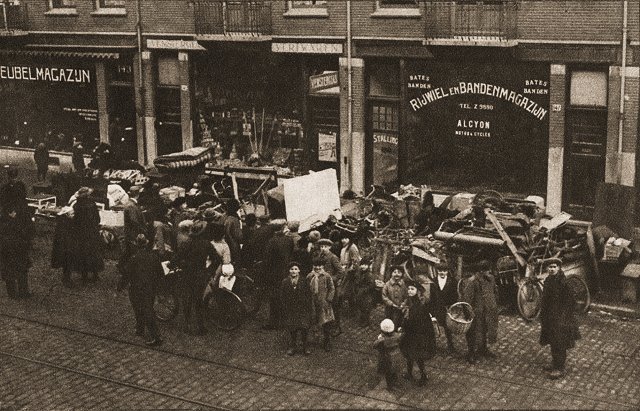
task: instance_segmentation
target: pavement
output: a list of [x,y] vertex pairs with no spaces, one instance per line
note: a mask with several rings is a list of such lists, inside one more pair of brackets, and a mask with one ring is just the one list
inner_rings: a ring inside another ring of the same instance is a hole
[[[0,289],[0,381],[0,410],[84,409],[401,409],[640,409],[640,319],[597,309],[580,318],[581,339],[569,353],[566,377],[558,380],[547,379],[542,367],[550,362],[549,348],[538,345],[539,323],[524,321],[514,313],[500,315],[498,342],[491,348],[499,357],[470,366],[464,359],[465,342],[462,336],[456,336],[457,353],[447,354],[444,336],[439,336],[437,356],[426,364],[429,380],[424,388],[403,380],[401,389],[389,392],[375,372],[376,356],[371,344],[379,333],[377,325],[382,318],[382,308],[375,309],[370,327],[359,327],[348,315],[344,322],[344,333],[336,338],[332,352],[326,353],[314,341],[311,356],[286,356],[286,332],[261,330],[266,316],[266,307],[235,331],[225,333],[208,324],[208,333],[200,338],[180,332],[181,316],[159,326],[165,344],[157,348],[149,348],[134,333],[134,320],[126,292],[116,292],[117,275],[114,261],[108,260],[98,283],[82,286],[75,275],[76,287],[68,289],[61,285],[61,271],[49,268],[53,225],[39,221],[36,231],[30,279],[33,297],[27,300],[9,300],[4,289]],[[398,370],[402,372],[402,357],[397,352],[392,359]]]

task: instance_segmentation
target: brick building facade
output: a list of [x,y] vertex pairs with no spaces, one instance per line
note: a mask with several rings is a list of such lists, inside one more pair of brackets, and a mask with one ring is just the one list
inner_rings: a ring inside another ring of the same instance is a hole
[[[544,1],[540,0],[439,1],[435,0],[289,1],[148,0],[24,0],[5,3],[9,18],[0,32],[0,63],[6,70],[58,68],[91,70],[88,85],[57,80],[55,92],[51,92],[52,79],[32,80],[0,77],[2,99],[17,102],[3,109],[2,145],[33,136],[27,146],[49,132],[82,135],[88,144],[108,141],[129,157],[149,165],[157,155],[208,142],[224,142],[222,149],[228,157],[248,155],[253,148],[239,142],[244,134],[277,139],[278,146],[303,149],[311,168],[335,167],[339,171],[341,188],[362,192],[371,184],[421,183],[442,191],[495,189],[516,195],[538,194],[546,198],[549,211],[568,210],[578,215],[589,215],[599,180],[635,186],[638,172],[639,12],[639,0]],[[14,108],[29,103],[29,113]],[[275,122],[282,131],[272,133]]]

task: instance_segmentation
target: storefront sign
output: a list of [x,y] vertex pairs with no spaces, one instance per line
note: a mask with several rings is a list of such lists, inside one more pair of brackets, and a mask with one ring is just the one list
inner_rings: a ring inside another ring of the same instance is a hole
[[451,189],[488,188],[509,192],[543,192],[546,188],[550,100],[549,65],[517,62],[508,59],[503,61],[453,61],[433,62],[415,61],[407,63],[407,74],[403,81],[408,93],[403,108],[408,117],[407,123],[413,125],[400,134],[409,150],[404,168],[406,175],[402,178],[415,184],[428,184]]
[[328,71],[321,74],[317,75],[310,76],[309,81],[309,92],[314,93],[323,90],[330,89],[339,85],[338,71]]
[[318,132],[318,160],[325,162],[337,162],[337,132]]
[[314,54],[342,54],[343,52],[342,44],[334,43],[272,43],[272,52],[279,53],[291,53]]
[[375,184],[383,184],[391,183],[397,180],[398,158],[398,136],[388,133],[374,132],[373,137],[373,161],[375,165],[373,172],[373,176]]
[[91,71],[87,69],[48,67],[38,67],[20,66],[0,65],[0,79],[5,80],[41,81],[76,83],[91,83]]
[[150,49],[160,49],[183,50],[197,50],[202,51],[207,49],[200,45],[197,41],[189,40],[179,40],[157,39],[147,39],[147,47]]

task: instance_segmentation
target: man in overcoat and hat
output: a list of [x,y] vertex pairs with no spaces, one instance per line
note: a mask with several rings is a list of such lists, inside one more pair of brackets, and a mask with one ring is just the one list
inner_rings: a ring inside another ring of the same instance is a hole
[[274,220],[273,225],[276,226],[276,230],[272,238],[269,239],[264,250],[264,261],[265,275],[263,279],[265,290],[269,299],[269,318],[267,324],[263,327],[266,329],[274,329],[280,326],[280,297],[279,293],[281,284],[283,280],[288,274],[288,265],[292,259],[294,248],[294,244],[293,239],[285,234],[285,221]]
[[345,283],[344,282],[346,274],[345,270],[340,261],[339,257],[331,251],[334,241],[324,238],[317,241],[320,251],[318,257],[325,261],[324,269],[331,277],[334,283],[335,289],[335,296],[332,302],[332,307],[334,312],[336,325],[339,334],[342,332],[341,327],[341,310],[343,302],[344,290]]
[[157,286],[163,275],[163,270],[157,254],[148,247],[149,242],[144,234],[139,234],[134,243],[136,250],[126,265],[119,283],[118,284],[118,289],[122,289],[129,284],[129,298],[134,312],[136,324],[136,335],[140,336],[144,336],[145,330],[148,331],[148,339],[145,343],[150,346],[155,346],[160,345],[162,341],[159,335],[153,307]]
[[204,317],[203,294],[208,280],[207,269],[207,258],[212,262],[211,266],[215,268],[221,264],[221,259],[211,243],[206,238],[206,221],[196,221],[191,225],[189,239],[178,247],[177,251],[169,266],[182,268],[181,290],[185,322],[183,328],[185,332],[191,333],[190,325],[192,313],[195,309],[195,335],[203,335],[206,331],[204,327]]
[[543,266],[549,274],[544,283],[540,317],[541,328],[540,345],[551,345],[552,366],[544,368],[549,372],[549,378],[557,380],[565,375],[566,350],[575,346],[575,342],[580,336],[575,316],[575,308],[576,302],[574,293],[567,283],[565,275],[561,268],[562,261],[558,257],[544,260]]
[[489,350],[487,344],[491,344],[497,342],[498,315],[497,296],[497,290],[494,276],[492,275],[490,265],[488,261],[481,261],[478,265],[477,270],[468,280],[463,292],[463,300],[472,306],[475,316],[473,321],[466,335],[468,347],[468,354],[467,359],[469,363],[476,364],[479,356],[490,358],[495,358],[495,354]]

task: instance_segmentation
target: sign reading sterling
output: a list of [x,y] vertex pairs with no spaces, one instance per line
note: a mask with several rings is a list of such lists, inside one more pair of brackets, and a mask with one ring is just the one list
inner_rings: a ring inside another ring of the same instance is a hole
[[160,49],[183,50],[195,50],[202,51],[207,49],[200,45],[197,41],[191,40],[180,40],[158,39],[147,39],[147,47],[150,49]]
[[91,83],[91,73],[89,69],[66,68],[52,67],[40,67],[18,66],[0,65],[0,79],[5,80],[40,81],[75,83]]

